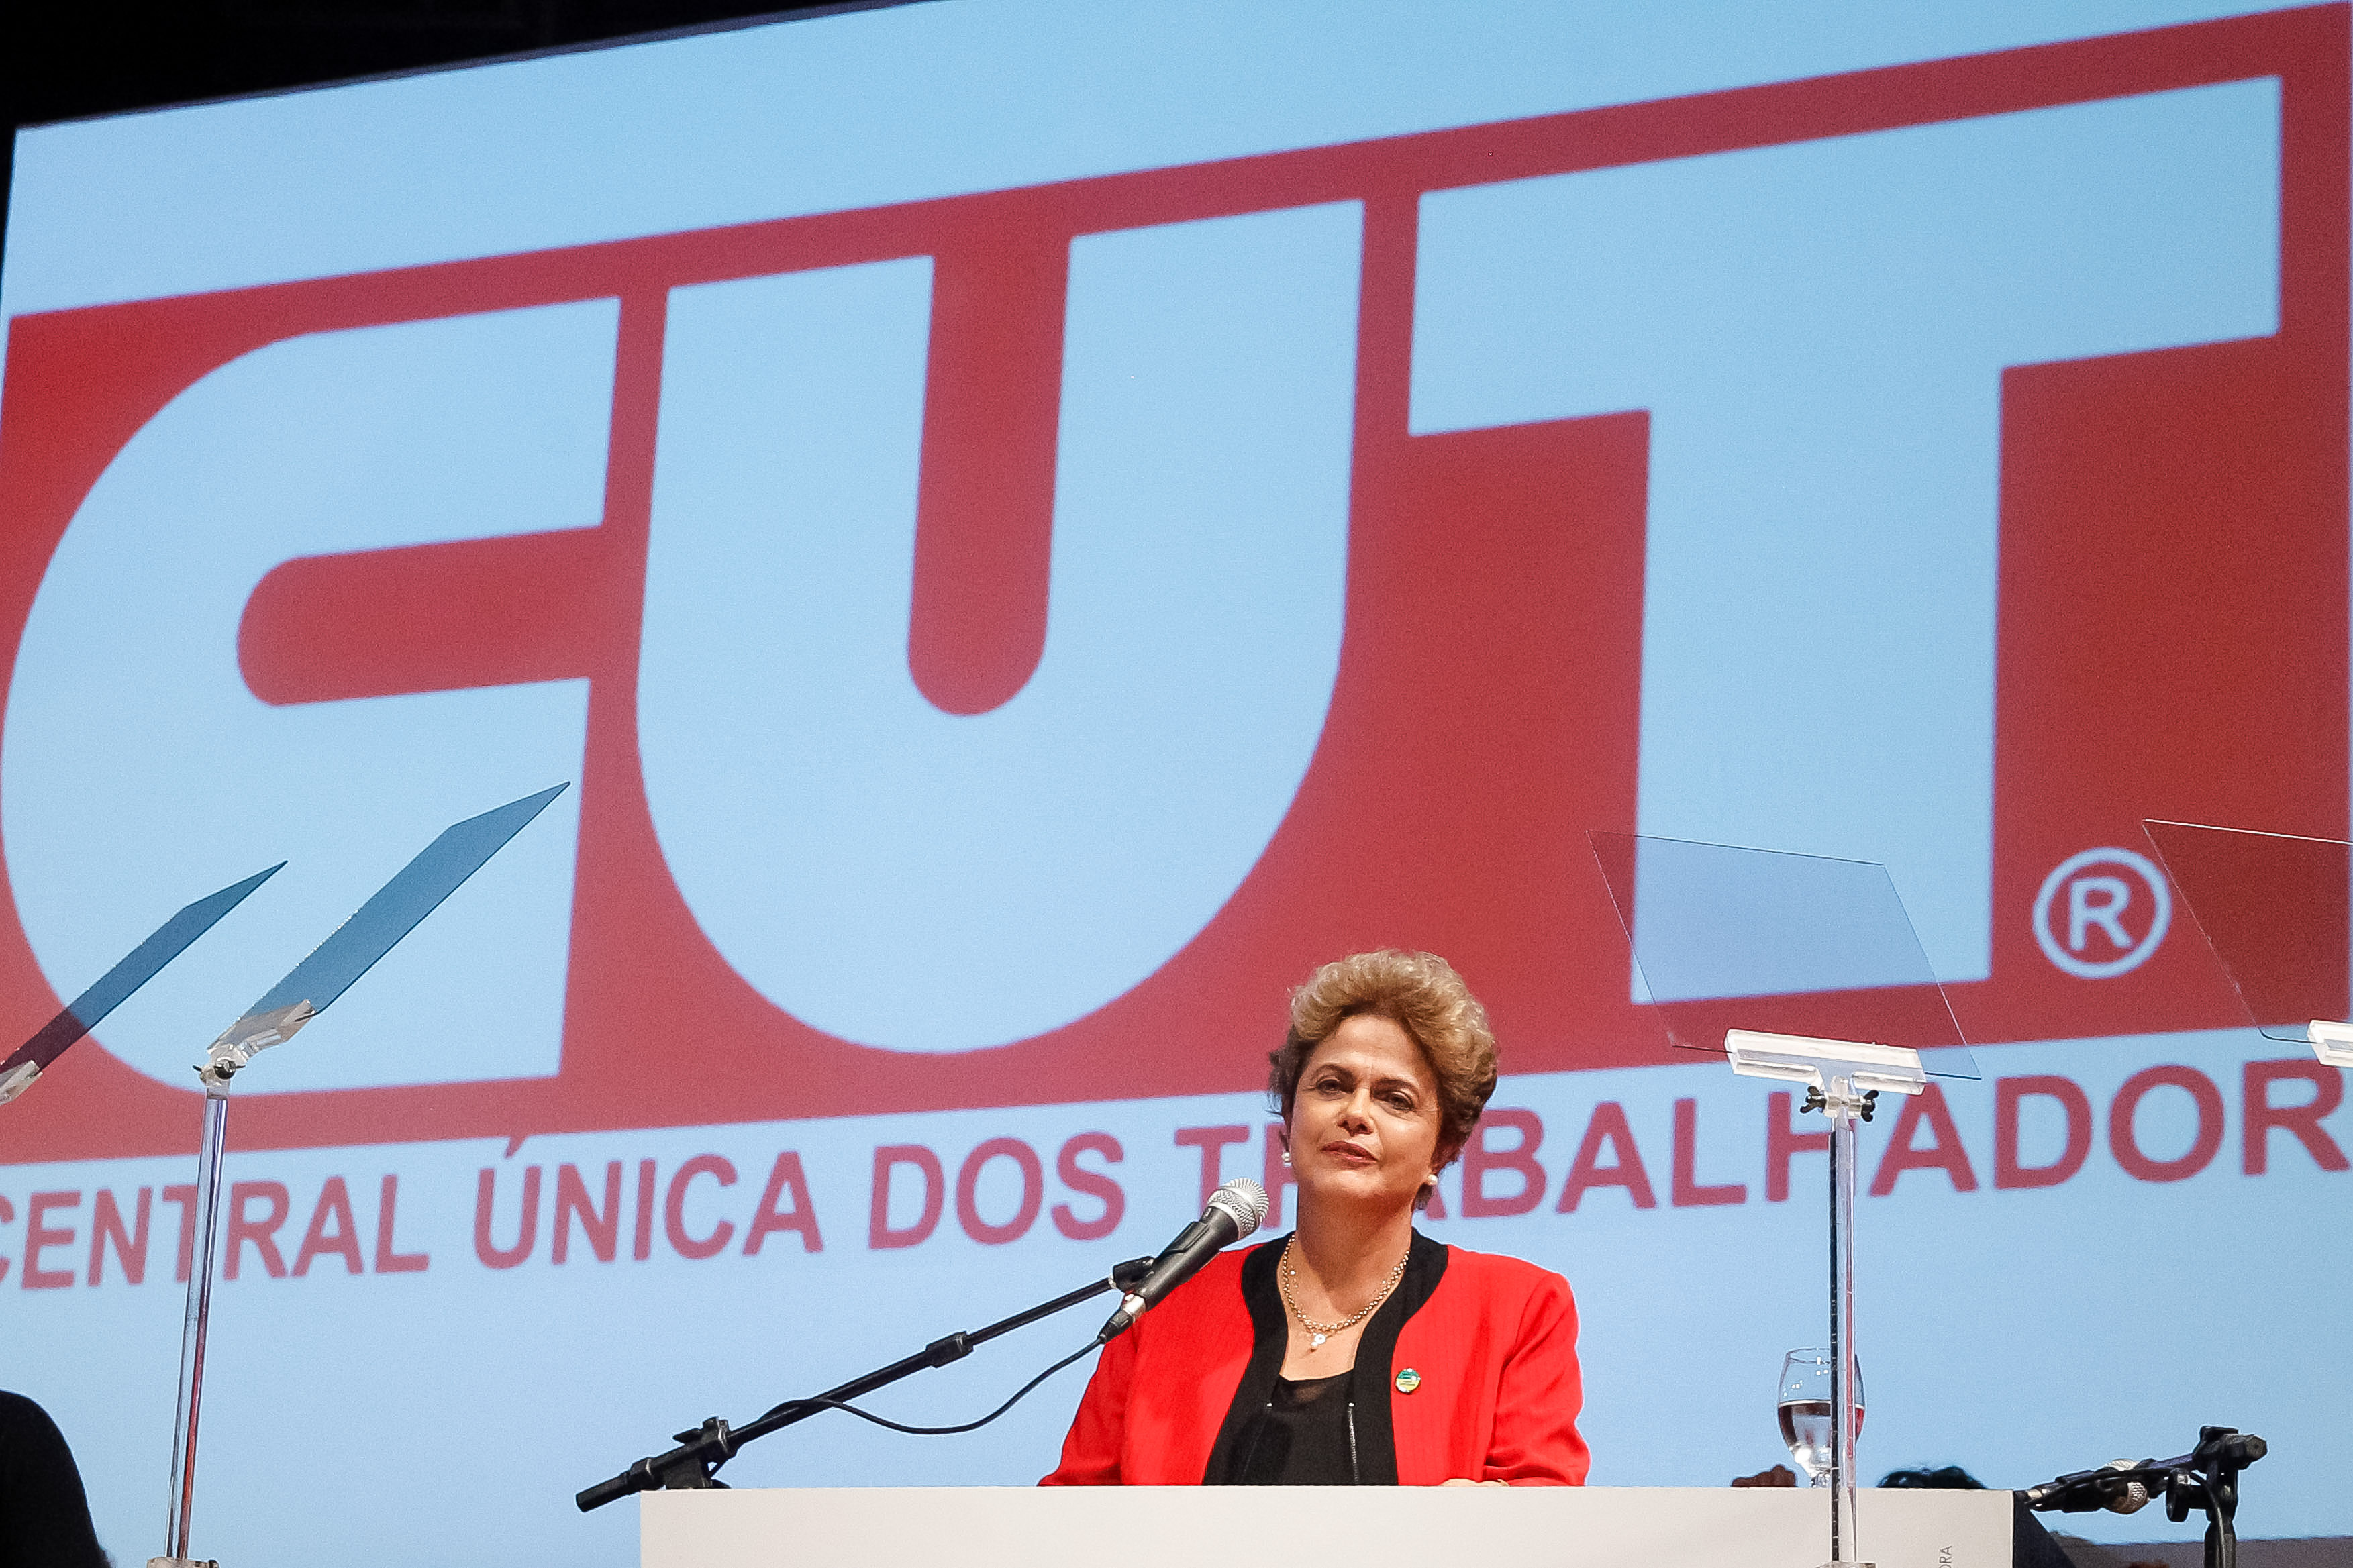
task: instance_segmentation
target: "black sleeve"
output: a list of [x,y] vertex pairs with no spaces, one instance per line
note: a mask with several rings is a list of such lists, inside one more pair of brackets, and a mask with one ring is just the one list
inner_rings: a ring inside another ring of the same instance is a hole
[[96,1539],[78,1469],[62,1434],[40,1405],[20,1394],[0,1392],[0,1568],[109,1568]]
[[2073,1568],[2070,1560],[2063,1550],[2052,1539],[2035,1513],[2028,1510],[2023,1491],[2014,1491],[2013,1499],[2013,1568]]

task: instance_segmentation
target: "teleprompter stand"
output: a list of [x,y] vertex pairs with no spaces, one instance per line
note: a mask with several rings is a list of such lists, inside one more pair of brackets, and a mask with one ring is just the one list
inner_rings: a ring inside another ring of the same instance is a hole
[[662,1454],[639,1459],[620,1474],[576,1493],[575,1504],[582,1512],[590,1511],[634,1493],[659,1489],[695,1489],[725,1487],[715,1472],[745,1444],[927,1369],[944,1367],[969,1355],[977,1345],[1079,1304],[1109,1290],[1126,1292],[1145,1277],[1155,1260],[1141,1257],[1117,1265],[1109,1276],[978,1330],[954,1333],[931,1342],[921,1351],[818,1394],[779,1404],[751,1423],[734,1428],[718,1415],[674,1436],[677,1447]]
[[[283,861],[181,909],[0,1064],[0,1105],[16,1100],[35,1083],[63,1054],[284,866]],[[202,1290],[192,1290],[190,1312],[197,1361],[201,1362],[202,1329],[198,1296],[208,1305],[212,1251],[211,1197],[216,1197],[216,1181],[199,1215],[205,1258]],[[208,1095],[205,1135],[206,1156],[216,1173],[222,1121]],[[179,1460],[175,1458],[174,1493],[179,1492]],[[153,1560],[169,1564],[189,1561],[179,1558]],[[184,1390],[188,1342],[184,1338]],[[217,1568],[206,1563],[193,1568]]]
[[1854,1333],[1855,1298],[1853,1238],[1858,1120],[1871,1120],[1879,1092],[1919,1094],[1926,1085],[1916,1051],[1864,1043],[1731,1030],[1725,1036],[1725,1052],[1736,1073],[1806,1084],[1805,1111],[1821,1110],[1829,1120],[1830,1338],[1833,1431],[1830,1473],[1831,1568],[1858,1563],[1855,1446],[1862,1419]]
[[1737,1073],[1804,1086],[1806,1110],[1827,1117],[1831,1442],[1828,1462],[1815,1482],[1828,1492],[1828,1568],[1869,1568],[1857,1539],[1857,1441],[1862,1428],[1854,1256],[1857,1121],[1870,1120],[1879,1094],[1922,1095],[1932,1079],[1976,1079],[1976,1067],[1885,867],[1871,862],[1598,831],[1588,835],[1634,958],[1634,1000],[1646,1003],[1673,1046],[1723,1059]]
[[[446,829],[211,1044],[198,1074],[206,1101],[195,1188],[195,1249],[188,1282],[174,1408],[167,1552],[149,1560],[149,1568],[216,1568],[216,1563],[193,1559],[189,1547],[230,1081],[263,1050],[286,1041],[325,1010],[568,786],[560,784],[462,821]],[[237,887],[248,890],[269,873],[263,873]]]

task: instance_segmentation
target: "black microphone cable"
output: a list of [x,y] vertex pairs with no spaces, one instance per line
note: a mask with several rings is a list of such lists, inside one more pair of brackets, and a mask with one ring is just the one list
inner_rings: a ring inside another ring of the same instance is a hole
[[761,1417],[763,1421],[791,1411],[802,1409],[837,1409],[899,1433],[918,1436],[940,1436],[957,1435],[979,1429],[998,1418],[1045,1382],[1100,1346],[1092,1340],[1040,1373],[990,1413],[974,1421],[947,1426],[919,1426],[899,1423],[860,1408],[846,1401],[812,1397],[787,1401],[771,1409]]

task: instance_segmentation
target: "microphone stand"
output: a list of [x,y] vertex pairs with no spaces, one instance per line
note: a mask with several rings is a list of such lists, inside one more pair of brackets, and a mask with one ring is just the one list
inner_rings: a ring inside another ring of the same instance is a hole
[[2240,1470],[2264,1456],[2268,1448],[2263,1439],[2228,1427],[2201,1427],[2200,1446],[2181,1461],[2175,1461],[2167,1479],[2167,1516],[2171,1522],[2183,1522],[2191,1505],[2204,1509],[2209,1521],[2204,1539],[2205,1568],[2236,1568],[2234,1517]]
[[2267,1454],[2265,1439],[2225,1426],[2202,1426],[2198,1446],[2191,1453],[2166,1460],[2145,1460],[2135,1466],[2122,1461],[2095,1470],[2073,1473],[2031,1489],[2025,1495],[2029,1509],[2076,1512],[2114,1506],[2136,1482],[2150,1493],[2164,1490],[2168,1521],[2182,1523],[2191,1507],[2202,1508],[2209,1519],[2204,1542],[2204,1568],[2236,1568],[2235,1515],[2240,1472]]
[[715,1479],[717,1470],[748,1442],[813,1416],[836,1403],[857,1398],[923,1370],[943,1367],[969,1355],[977,1345],[1113,1289],[1124,1293],[1142,1281],[1156,1260],[1141,1257],[1117,1265],[1109,1276],[978,1330],[955,1333],[931,1342],[921,1351],[812,1397],[786,1401],[745,1426],[733,1428],[721,1416],[709,1417],[698,1427],[673,1435],[677,1448],[638,1460],[623,1472],[575,1494],[576,1507],[585,1513],[636,1492],[658,1489],[702,1489],[726,1486]]

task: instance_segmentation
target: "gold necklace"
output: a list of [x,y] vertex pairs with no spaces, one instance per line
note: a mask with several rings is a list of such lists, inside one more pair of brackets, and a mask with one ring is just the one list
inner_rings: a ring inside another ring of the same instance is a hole
[[1287,1308],[1311,1337],[1310,1352],[1322,1346],[1330,1336],[1355,1325],[1377,1309],[1399,1283],[1409,1255],[1409,1248],[1392,1268],[1378,1292],[1361,1310],[1335,1322],[1322,1323],[1310,1320],[1298,1306],[1293,1295],[1293,1270],[1292,1258],[1296,1237],[1286,1244],[1278,1279],[1279,1290]]

